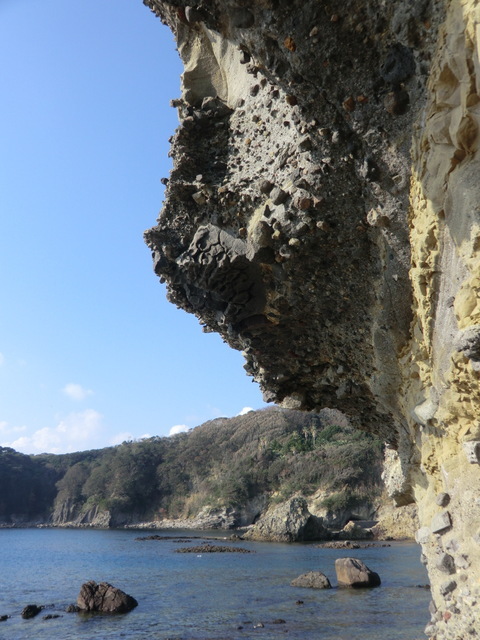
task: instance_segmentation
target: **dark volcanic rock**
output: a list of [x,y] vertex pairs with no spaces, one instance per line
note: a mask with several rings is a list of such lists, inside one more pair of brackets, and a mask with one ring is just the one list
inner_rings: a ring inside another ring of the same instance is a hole
[[77,598],[77,604],[81,612],[123,613],[125,613],[136,607],[138,603],[133,597],[106,582],[98,583],[90,581],[82,585],[80,592]]
[[176,553],[194,553],[198,554],[209,553],[252,553],[252,551],[244,548],[238,547],[234,547],[222,545],[214,545],[206,543],[199,546],[187,547],[180,548],[175,550]]
[[35,604],[29,604],[23,609],[21,614],[22,618],[27,619],[28,619],[32,618],[36,616],[41,612],[42,608],[42,607]]

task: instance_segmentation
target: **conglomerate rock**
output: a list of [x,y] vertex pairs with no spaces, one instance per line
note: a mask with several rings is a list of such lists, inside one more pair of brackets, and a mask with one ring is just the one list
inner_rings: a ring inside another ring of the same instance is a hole
[[[172,102],[179,110],[180,125],[172,139],[173,169],[167,184],[166,200],[157,225],[146,234],[158,276],[167,283],[169,300],[198,317],[208,331],[217,331],[228,344],[245,352],[246,369],[259,383],[267,399],[309,411],[327,406],[345,411],[360,427],[380,435],[398,454],[398,465],[391,482],[398,505],[417,501],[420,524],[418,535],[432,582],[432,621],[426,632],[440,640],[474,637],[479,626],[480,528],[478,504],[480,489],[480,234],[478,125],[480,116],[479,58],[480,8],[475,0],[348,0],[344,3],[322,0],[144,0],[173,30],[184,65],[182,96]],[[441,559],[447,553],[452,559],[447,577]]]

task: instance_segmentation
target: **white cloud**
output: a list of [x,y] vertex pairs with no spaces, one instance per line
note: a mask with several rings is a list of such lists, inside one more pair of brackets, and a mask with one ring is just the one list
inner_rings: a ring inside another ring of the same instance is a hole
[[191,428],[186,425],[174,425],[170,430],[168,436],[172,436],[181,433],[189,431],[190,429]]
[[65,385],[62,391],[66,395],[71,399],[76,401],[80,401],[93,394],[93,391],[85,389],[79,384],[73,383],[69,383]]
[[237,415],[237,416],[241,416],[245,415],[250,412],[253,411],[254,411],[254,409],[250,407],[244,407]]
[[121,444],[126,441],[130,441],[134,440],[134,435],[129,432],[122,432],[113,436],[110,440],[110,444],[114,446]]
[[5,421],[0,421],[0,435],[1,433],[3,437],[4,436],[12,434],[17,434],[26,431],[26,427],[24,426],[9,426],[9,424]]
[[102,415],[93,409],[88,409],[84,411],[71,413],[59,422],[56,427],[45,427],[36,431],[30,436],[24,435],[11,442],[1,445],[8,446],[25,453],[40,453],[44,452],[55,453],[71,452],[94,447],[98,440],[98,436],[101,428]]
[[111,445],[115,446],[121,444],[126,441],[139,441],[144,439],[148,439],[152,437],[150,434],[144,434],[136,438],[132,433],[128,432],[120,432],[112,437],[109,442]]

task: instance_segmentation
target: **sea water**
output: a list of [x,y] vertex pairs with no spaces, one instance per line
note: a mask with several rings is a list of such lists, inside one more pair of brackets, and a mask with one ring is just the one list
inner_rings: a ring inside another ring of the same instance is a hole
[[[144,640],[237,640],[242,639],[277,640],[281,638],[310,640],[415,640],[422,637],[428,614],[429,591],[419,586],[428,583],[426,572],[419,560],[419,547],[412,543],[393,543],[389,548],[380,546],[356,550],[318,548],[315,544],[287,544],[243,542],[221,542],[249,549],[253,553],[175,553],[176,549],[190,544],[169,538],[162,540],[137,540],[152,532],[124,530],[25,529],[0,529],[0,615],[9,614],[10,618],[0,624],[0,639],[5,640],[96,640],[111,639]],[[122,615],[88,615],[65,613],[66,605],[75,602],[82,584],[89,580],[109,582],[134,597],[140,603],[133,611]],[[347,556],[358,557],[381,576],[382,585],[377,589],[355,590],[336,588],[334,559]],[[334,588],[330,590],[316,590],[290,587],[290,582],[299,575],[312,570],[320,570],[328,576]],[[46,605],[45,609],[35,618],[23,621],[20,614],[26,604]],[[205,536],[205,532],[160,532],[164,536],[194,535]],[[60,614],[60,618],[44,620],[46,614]],[[202,542],[192,538],[191,546]]]

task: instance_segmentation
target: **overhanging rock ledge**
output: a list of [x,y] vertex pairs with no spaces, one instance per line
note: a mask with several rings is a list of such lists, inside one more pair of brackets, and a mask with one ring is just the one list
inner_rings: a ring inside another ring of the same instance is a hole
[[480,117],[480,5],[475,0],[394,0],[350,0],[341,4],[324,0],[170,0],[144,1],[173,30],[184,65],[182,96],[174,101],[181,123],[172,139],[173,168],[167,184],[166,200],[157,225],[146,233],[157,275],[167,282],[169,300],[198,317],[208,331],[217,331],[229,345],[244,352],[247,371],[259,382],[267,399],[307,411],[336,406],[353,418],[359,427],[380,435],[399,453],[394,495],[399,504],[417,501],[421,526],[417,535],[431,579],[433,600],[427,634],[440,640],[478,638],[480,599],[480,194],[478,136]]

